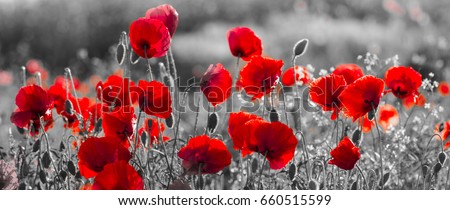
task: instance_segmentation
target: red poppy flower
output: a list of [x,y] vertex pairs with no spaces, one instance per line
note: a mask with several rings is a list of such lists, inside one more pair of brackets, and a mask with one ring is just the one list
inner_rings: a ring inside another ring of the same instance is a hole
[[151,115],[162,118],[167,118],[171,115],[172,111],[172,100],[170,94],[169,88],[162,83],[157,81],[153,81],[149,82],[144,80],[139,80],[138,86],[141,92],[139,94],[139,103],[140,109],[149,115]]
[[339,114],[340,110],[342,106],[340,99],[339,101],[339,96],[346,86],[345,80],[343,76],[331,74],[326,76],[320,77],[311,82],[310,85],[309,95],[311,100],[322,107],[323,111],[333,111],[330,119],[335,120]]
[[[64,89],[66,89],[66,84],[65,77],[60,75],[55,78],[54,83],[55,86],[59,86],[63,88]],[[76,91],[77,90],[79,89],[81,83],[80,82],[77,78],[74,77],[73,80]],[[69,86],[68,84],[70,90],[73,91],[72,88],[71,82],[72,81],[68,80],[69,84]]]
[[265,156],[269,163],[271,169],[277,170],[285,167],[287,163],[293,159],[295,151],[297,146],[298,140],[294,135],[293,130],[286,125],[280,122],[267,122],[263,120],[257,119],[256,120],[252,120],[247,123],[249,128],[250,133],[246,140],[246,146],[249,150],[260,153]]
[[68,98],[70,100],[72,104],[75,104],[75,99],[70,92],[69,95],[66,90],[63,86],[54,84],[56,85],[49,86],[51,87],[48,90],[48,94],[53,98],[54,102],[54,106],[56,110],[56,113],[60,114],[61,113],[64,111],[65,107],[65,103]]
[[426,103],[426,99],[424,95],[422,94],[418,94],[420,95],[412,95],[407,97],[403,99],[402,100],[403,105],[406,109],[410,109],[414,106],[424,107],[425,103]]
[[33,59],[30,59],[26,64],[26,68],[29,73],[32,74],[40,73],[42,81],[46,81],[48,77],[48,71],[44,68],[43,67],[41,62],[37,60]]
[[439,134],[441,136],[443,141],[445,141],[450,135],[450,120],[445,122],[436,124],[435,129],[435,133]]
[[[138,134],[139,132],[139,137],[141,137],[142,133],[145,132],[147,133],[147,137],[150,146],[158,143],[158,141],[160,133],[163,134],[165,129],[164,123],[160,123],[159,127],[158,124],[158,120],[150,118],[147,118],[144,122],[142,127],[139,129]],[[163,136],[162,138],[163,142],[170,140],[170,138],[166,136]],[[138,141],[138,146],[140,146],[139,142]]]
[[242,58],[244,61],[249,61],[253,55],[261,56],[262,52],[262,45],[261,40],[250,28],[244,27],[237,27],[230,29],[227,33],[227,38],[229,45],[230,50],[233,56]]
[[365,134],[366,133],[370,132],[372,128],[375,124],[376,123],[372,120],[369,120],[368,118],[368,114],[365,114],[364,117],[364,122],[362,118],[359,119],[359,123],[360,125],[363,124],[362,126],[362,130]]
[[125,161],[120,160],[116,162],[105,165],[100,173],[98,173],[94,180],[94,183],[92,187],[93,190],[142,190],[144,186],[144,183],[141,176],[137,173],[135,169]]
[[441,82],[440,82],[437,89],[439,94],[441,94],[443,96],[448,96],[450,93],[450,86],[447,82],[443,81]]
[[344,170],[350,170],[354,168],[357,162],[360,158],[360,152],[359,148],[355,146],[353,142],[346,135],[339,143],[337,147],[333,149],[330,153],[333,159],[329,160],[329,164],[335,165],[340,168]]
[[390,126],[396,126],[399,122],[399,116],[397,111],[395,107],[389,104],[385,104],[385,105],[380,106],[379,111],[379,115],[378,119],[381,127],[386,131],[387,131]]
[[418,89],[422,83],[422,75],[410,67],[400,66],[396,67],[392,67],[386,71],[385,75],[385,79],[386,85],[392,92],[395,96],[402,99],[408,97],[412,95],[418,95]]
[[292,86],[296,84],[297,83],[301,83],[298,85],[304,85],[309,83],[310,79],[309,73],[308,72],[306,68],[301,66],[295,66],[295,70],[294,71],[294,67],[292,67],[286,70],[286,71],[283,75],[281,81],[284,86]]
[[191,138],[188,142],[187,145],[180,149],[178,153],[179,158],[183,159],[182,164],[183,168],[188,171],[189,174],[198,174],[200,170],[201,174],[214,174],[218,172],[229,165],[230,165],[232,156],[230,152],[227,149],[225,145],[221,140],[210,138],[206,135],[202,135]]
[[159,20],[164,23],[164,24],[167,28],[169,32],[171,37],[173,37],[173,36],[176,31],[178,24],[178,14],[176,10],[169,4],[164,4],[158,6],[154,8],[151,8],[148,10],[146,12],[145,18],[151,19],[155,19]]
[[139,18],[133,22],[130,26],[130,31],[129,33],[131,46],[135,53],[141,57],[146,58],[161,57],[165,55],[168,50],[170,46],[171,38],[168,29],[161,20],[155,19]]
[[106,164],[116,162],[120,160],[129,161],[131,157],[131,155],[127,148],[124,147],[119,139],[115,137],[111,136],[101,137],[102,138],[93,137],[87,138],[87,140],[82,143],[78,152],[78,164],[81,175],[88,179],[97,175],[97,173],[101,172]]
[[269,93],[270,91],[275,85],[281,74],[281,69],[283,65],[283,60],[276,60],[268,57],[254,56],[249,63],[245,65],[240,73],[241,80],[241,84],[244,89],[248,95],[252,95],[253,99],[260,98],[265,94]]
[[377,108],[383,94],[384,88],[384,84],[383,80],[379,79],[374,76],[367,75],[358,79],[344,89],[340,95],[339,98],[342,103],[345,113],[348,117],[352,117],[354,121],[368,113],[370,111]]
[[[104,83],[101,81],[96,85],[97,97],[105,103],[110,106],[114,105],[115,106],[126,106],[136,102],[137,100],[137,94],[130,94],[130,89],[135,89],[135,83],[127,78],[123,78],[120,76],[114,75],[110,75]],[[102,88],[100,93],[99,88]],[[130,98],[131,100],[132,103],[130,103]],[[103,98],[101,99],[101,95]]]
[[339,75],[343,76],[347,84],[348,85],[352,83],[356,80],[362,77],[364,74],[362,70],[358,65],[354,64],[341,64],[336,67],[332,74]]
[[113,136],[118,137],[127,148],[129,147],[129,143],[128,138],[132,138],[133,134],[136,124],[136,118],[133,107],[127,106],[119,107],[114,110],[110,112],[102,112],[102,126],[105,136]]
[[[66,123],[65,123],[64,127],[67,128],[72,128],[73,133],[74,132],[79,132],[80,130],[80,124],[79,117],[82,117],[82,110],[83,112],[88,109],[90,104],[90,100],[88,98],[84,97],[85,98],[78,99],[78,105],[77,104],[72,102],[73,106],[73,109],[72,113],[68,113],[65,109],[64,111],[60,113]],[[85,130],[86,128],[86,122],[87,120],[83,118],[83,125],[81,125],[82,129]],[[80,108],[78,108],[79,104]]]
[[[18,127],[30,129],[30,126],[32,126],[30,133],[34,135],[40,132],[41,127],[41,120],[43,121],[45,125],[43,125],[45,131],[52,126],[53,122],[52,114],[53,100],[50,94],[45,90],[39,86],[33,85],[28,86],[21,87],[16,96],[15,101],[18,108],[13,112],[9,120]],[[43,119],[40,120],[40,116]]]
[[200,86],[201,90],[207,99],[214,107],[219,104],[225,101],[231,94],[232,83],[232,79],[230,74],[227,69],[224,68],[222,64],[219,63],[215,65],[210,65],[208,69],[202,77],[200,82]]
[[248,154],[252,154],[252,151],[248,150],[246,144],[246,139],[249,132],[248,131],[249,127],[245,124],[251,120],[258,119],[263,120],[259,116],[252,114],[244,112],[240,112],[236,113],[230,113],[228,129],[228,132],[233,142],[234,148],[236,150],[241,150],[242,156],[244,157]]

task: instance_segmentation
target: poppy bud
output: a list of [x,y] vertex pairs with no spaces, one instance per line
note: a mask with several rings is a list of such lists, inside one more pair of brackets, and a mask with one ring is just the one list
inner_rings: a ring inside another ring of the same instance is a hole
[[436,163],[433,168],[434,174],[437,174],[442,168],[442,164],[440,163]]
[[383,181],[382,185],[386,184],[390,177],[390,173],[386,173],[386,175],[385,173],[383,177]]
[[169,87],[173,86],[171,84],[170,77],[168,75],[164,75],[163,78],[163,82],[165,86]]
[[352,137],[352,141],[353,141],[355,145],[359,145],[359,141],[361,137],[361,131],[358,129],[357,129],[353,132]]
[[67,166],[68,168],[69,173],[73,175],[76,175],[76,169],[74,164],[73,161],[69,161]]
[[41,159],[43,167],[45,168],[49,168],[50,165],[52,161],[50,156],[49,152],[45,152],[43,155],[42,160]]
[[256,172],[258,168],[258,161],[255,157],[252,162],[251,167],[253,173],[257,173]]
[[141,135],[141,141],[143,145],[145,145],[147,140],[147,132],[145,131],[143,131]]
[[210,115],[208,119],[207,129],[210,133],[214,133],[217,127],[219,119],[218,118],[217,112],[216,114],[215,112],[211,114]]
[[294,45],[293,51],[294,57],[297,57],[302,55],[306,51],[308,44],[308,39],[303,39],[299,41]]
[[368,114],[368,118],[369,120],[373,120],[375,116],[375,110],[373,109],[369,111]]
[[140,58],[132,49],[130,52],[130,61],[132,65],[137,64]]
[[42,170],[40,170],[39,173],[39,178],[42,183],[47,183],[47,180],[45,172]]
[[313,179],[311,179],[308,184],[308,189],[311,190],[318,190],[319,183],[315,180]]
[[63,141],[60,142],[60,148],[59,146],[60,151],[61,151],[65,150],[65,146]]
[[295,164],[293,162],[290,166],[288,171],[289,179],[292,180],[295,178],[296,173],[297,169]]
[[440,152],[442,153],[439,153],[438,158],[440,164],[441,162],[442,166],[445,162],[446,160],[446,154],[444,152]]
[[63,170],[62,169],[59,173],[59,175],[62,179],[63,182],[65,180],[67,176],[67,172],[66,172]]
[[19,188],[18,186],[18,190],[26,190],[26,186],[27,187],[26,183],[20,183]]
[[[174,117],[172,113],[171,113],[169,117],[165,119],[165,122],[168,128],[173,128],[174,122]],[[150,124],[151,123],[152,123],[149,119],[149,122],[148,122],[150,125],[149,124],[149,128],[151,128],[151,124]]]
[[116,60],[120,66],[121,65],[122,65],[125,59],[125,48],[124,44],[121,43],[120,45],[119,43],[116,49]]
[[35,152],[37,152],[40,148],[40,139],[39,139],[34,142],[32,151]]
[[102,119],[100,119],[102,118],[98,119],[96,123],[95,122],[94,133],[97,133],[101,131],[102,125]]
[[279,116],[278,112],[274,109],[273,108],[270,112],[270,121],[273,122],[279,122]]
[[70,100],[66,100],[65,103],[65,112],[70,115],[74,114],[73,113],[73,105],[71,101]]
[[424,178],[428,172],[429,168],[427,165],[423,165],[422,168],[422,172]]

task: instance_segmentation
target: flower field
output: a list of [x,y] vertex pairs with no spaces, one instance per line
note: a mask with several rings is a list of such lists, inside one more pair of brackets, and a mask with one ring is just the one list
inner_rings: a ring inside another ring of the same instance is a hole
[[[111,55],[107,61],[93,60],[55,71],[48,70],[44,60],[29,58],[23,63],[16,63],[15,73],[5,70],[0,70],[0,86],[2,92],[0,127],[0,189],[11,190],[435,190],[450,190],[450,164],[447,157],[450,146],[450,115],[448,111],[450,89],[449,46],[446,37],[439,37],[428,43],[437,53],[400,53],[411,48],[411,37],[402,38],[405,46],[394,45],[392,40],[384,42],[383,47],[397,46],[400,52],[390,55],[378,55],[380,46],[376,45],[368,52],[358,48],[359,54],[346,60],[336,61],[334,54],[345,53],[338,50],[356,48],[345,40],[337,38],[329,49],[318,44],[326,33],[315,36],[296,35],[295,42],[280,44],[284,35],[279,31],[238,24],[228,27],[220,40],[227,49],[213,53],[216,41],[204,39],[207,50],[202,50],[205,45],[188,43],[194,39],[183,33],[178,42],[179,30],[187,30],[181,18],[183,9],[175,4],[162,3],[152,7],[128,20],[127,29],[114,31],[110,36],[117,37],[117,41],[109,43]],[[429,28],[426,15],[419,6],[404,7],[396,0],[384,0],[381,7],[394,18],[409,14],[409,19],[420,28]],[[207,60],[207,68],[193,67],[192,78],[187,72],[185,65],[200,60]],[[333,62],[329,68],[316,67],[320,53],[331,54],[326,62]],[[79,71],[90,66],[100,66],[108,70],[89,74]],[[87,60],[87,50],[76,52],[81,61]],[[298,6],[301,13],[309,2],[301,0]],[[219,52],[224,52],[226,59],[217,59]],[[180,58],[177,50],[188,48]],[[11,63],[0,58],[0,64]],[[286,18],[288,24],[296,21]],[[270,54],[288,55],[277,57]],[[269,16],[276,20],[279,16]]]

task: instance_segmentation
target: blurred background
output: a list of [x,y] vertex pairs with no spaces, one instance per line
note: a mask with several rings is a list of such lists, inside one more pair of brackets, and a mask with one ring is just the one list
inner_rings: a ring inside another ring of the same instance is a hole
[[[299,39],[308,38],[310,42],[307,53],[296,62],[302,65],[310,64],[316,69],[328,69],[340,63],[358,62],[357,57],[368,52],[375,54],[382,60],[398,55],[401,65],[412,65],[424,75],[433,72],[437,81],[449,80],[450,65],[449,39],[450,29],[450,0],[379,0],[331,0],[325,1],[303,0],[286,0],[282,1],[264,0],[171,0],[165,1],[135,0],[131,1],[119,0],[57,0],[0,0],[0,116],[1,139],[7,138],[6,131],[10,126],[9,117],[15,107],[14,99],[20,84],[20,67],[27,64],[31,60],[49,72],[47,84],[51,84],[57,75],[64,75],[64,67],[71,67],[73,73],[82,81],[92,81],[92,75],[96,75],[97,79],[104,79],[118,68],[114,58],[115,45],[122,31],[127,31],[131,22],[139,17],[144,16],[147,9],[165,3],[171,4],[179,13],[179,25],[172,44],[173,51],[178,70],[183,81],[195,76],[200,77],[210,64],[221,62],[229,69],[233,70],[235,60],[229,51],[226,35],[227,30],[239,25],[251,27],[263,41],[264,54],[285,61],[285,69],[289,67],[293,46]],[[140,65],[133,67],[133,78],[137,80],[146,68],[143,61]],[[154,64],[159,60],[153,59]]]

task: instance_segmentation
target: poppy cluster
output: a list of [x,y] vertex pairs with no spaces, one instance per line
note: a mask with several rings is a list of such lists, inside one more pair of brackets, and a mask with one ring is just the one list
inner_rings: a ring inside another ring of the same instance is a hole
[[291,128],[280,122],[267,122],[255,115],[243,112],[231,113],[230,116],[229,126],[228,130],[234,144],[234,148],[241,150],[243,156],[256,152],[264,156],[268,161],[271,168],[276,170],[285,167],[287,163],[293,159],[298,141]]

